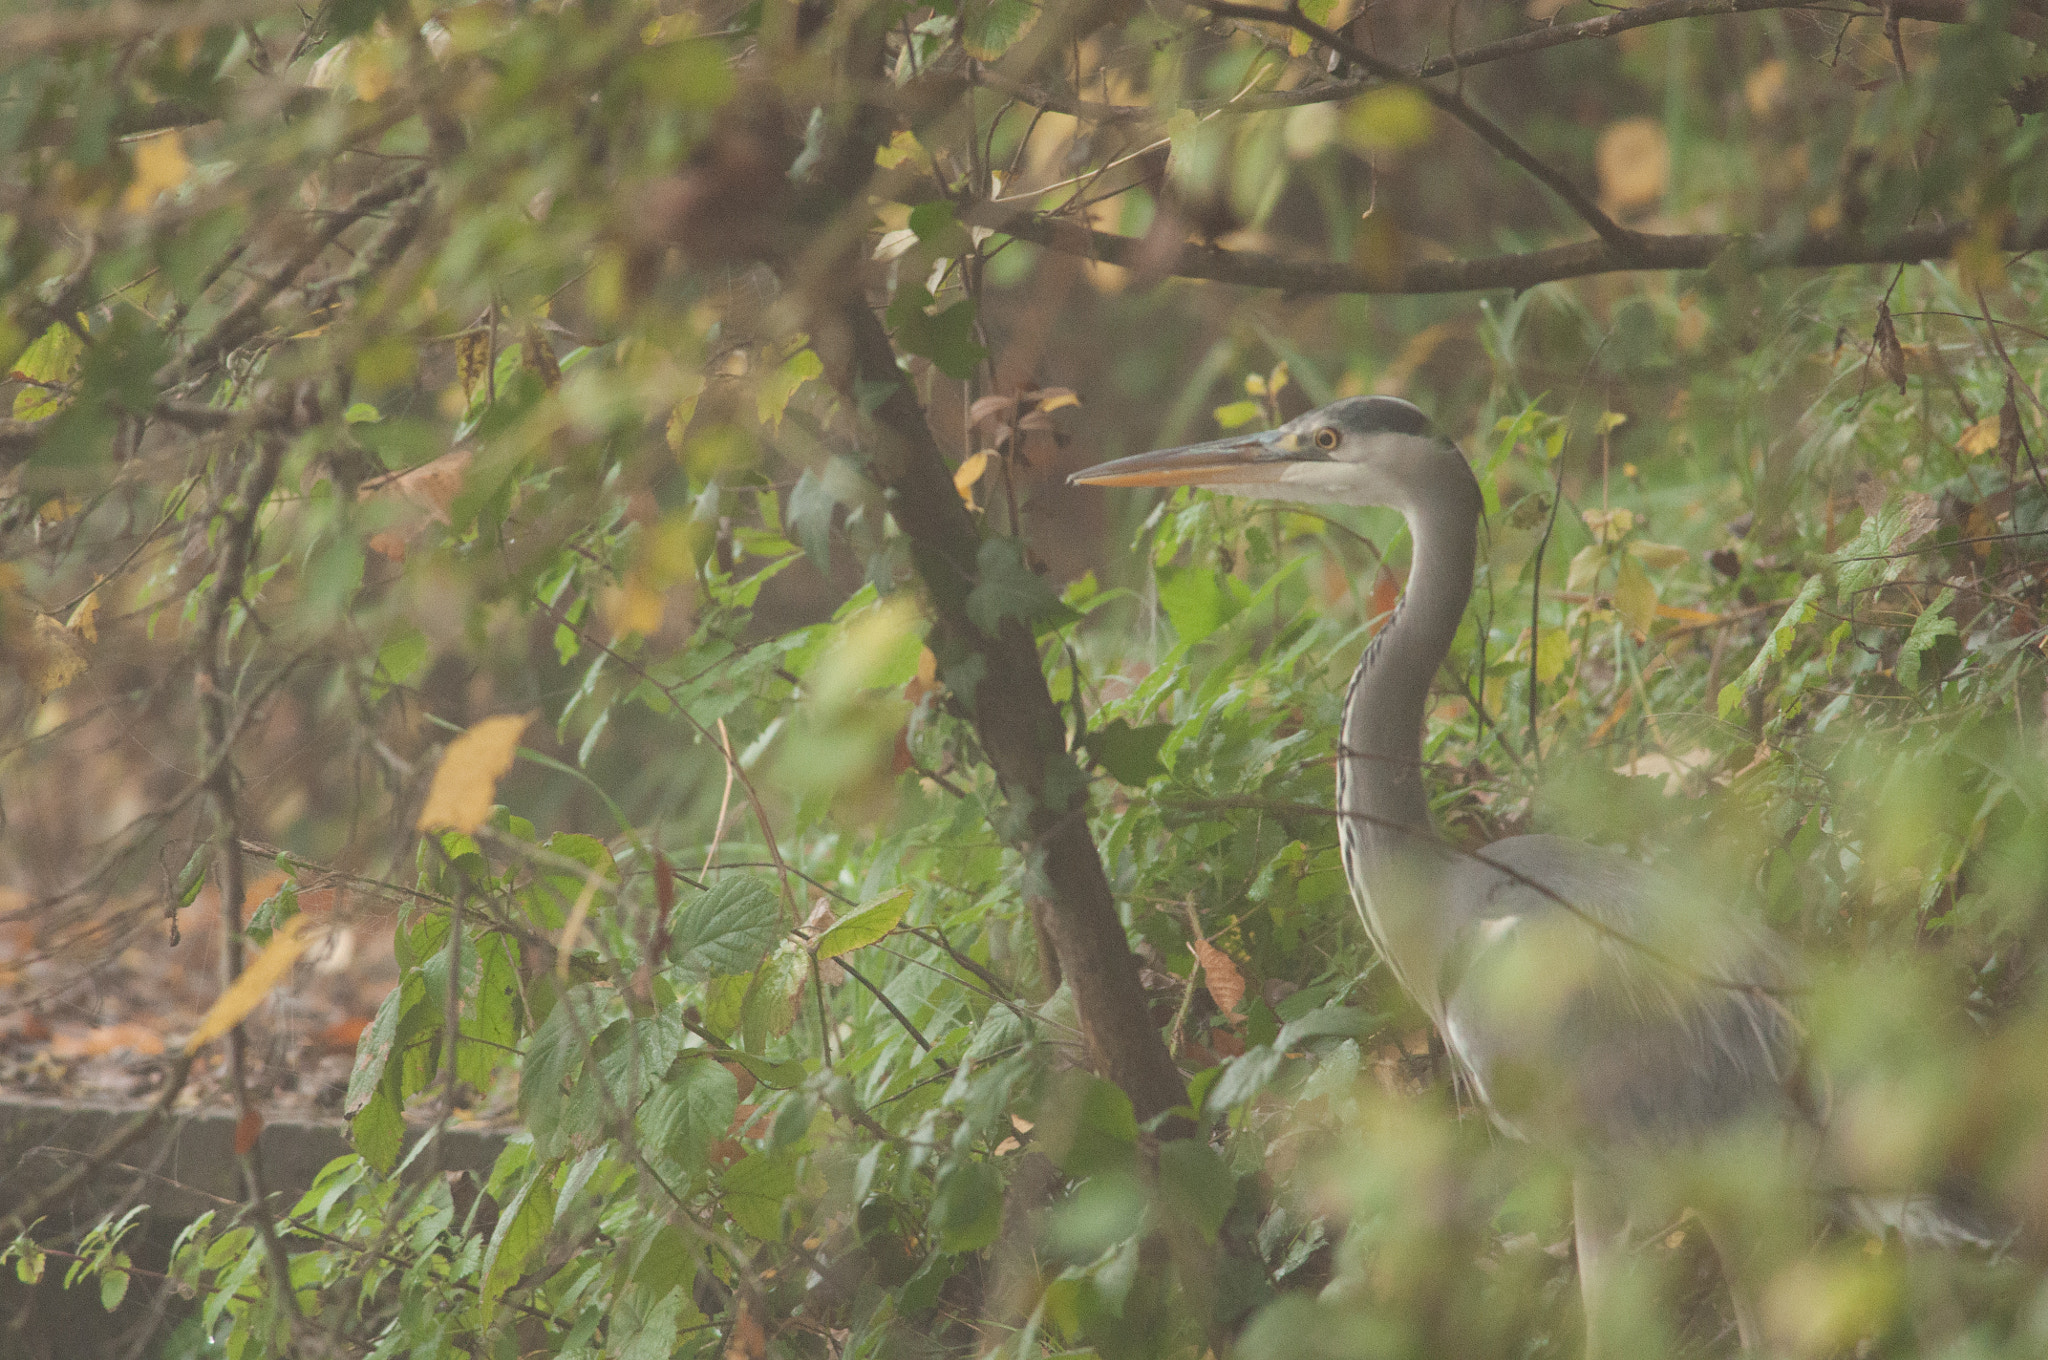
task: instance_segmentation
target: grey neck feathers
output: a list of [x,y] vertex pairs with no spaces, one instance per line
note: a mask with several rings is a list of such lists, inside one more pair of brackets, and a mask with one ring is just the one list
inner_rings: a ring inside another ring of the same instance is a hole
[[1368,648],[1351,683],[1340,731],[1338,794],[1346,835],[1362,860],[1355,868],[1371,879],[1402,853],[1434,841],[1422,773],[1422,733],[1430,687],[1450,648],[1471,593],[1478,520],[1482,504],[1479,489],[1461,455],[1448,445],[1434,479],[1404,510],[1415,548],[1407,588],[1394,615]]

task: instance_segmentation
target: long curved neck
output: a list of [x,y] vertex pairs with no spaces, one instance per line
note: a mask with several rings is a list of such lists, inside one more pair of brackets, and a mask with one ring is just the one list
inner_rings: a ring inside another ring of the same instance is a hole
[[1429,963],[1438,907],[1424,888],[1434,877],[1416,863],[1436,844],[1422,774],[1422,736],[1430,686],[1451,645],[1472,590],[1480,492],[1461,456],[1448,449],[1439,483],[1404,509],[1415,547],[1407,588],[1394,615],[1369,646],[1351,682],[1342,719],[1337,775],[1341,844],[1360,907],[1374,942],[1409,991],[1431,1008],[1435,979],[1411,975]]

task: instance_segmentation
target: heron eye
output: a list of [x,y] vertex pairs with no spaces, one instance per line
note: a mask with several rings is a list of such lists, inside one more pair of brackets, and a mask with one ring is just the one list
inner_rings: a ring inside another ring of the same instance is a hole
[[1336,449],[1340,441],[1339,433],[1333,428],[1327,426],[1317,429],[1313,437],[1316,445],[1319,449],[1327,452]]

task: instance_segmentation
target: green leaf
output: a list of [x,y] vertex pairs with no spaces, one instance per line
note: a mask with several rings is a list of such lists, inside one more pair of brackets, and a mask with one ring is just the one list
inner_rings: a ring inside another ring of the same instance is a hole
[[104,1311],[111,1312],[118,1307],[126,1295],[130,1279],[129,1273],[124,1267],[129,1258],[123,1253],[118,1253],[111,1259],[121,1265],[110,1264],[100,1277],[100,1296]]
[[1158,1166],[1160,1187],[1167,1203],[1212,1244],[1237,1194],[1235,1179],[1222,1157],[1205,1143],[1178,1138],[1160,1145]]
[[502,1295],[519,1279],[527,1260],[543,1242],[553,1225],[555,1196],[552,1192],[553,1163],[538,1166],[500,1216],[482,1263],[482,1282],[479,1292],[480,1325],[487,1327]]
[[671,938],[671,957],[680,962],[687,960],[716,976],[752,973],[782,933],[782,916],[776,892],[758,878],[730,876],[721,879],[676,915]]
[[767,958],[756,971],[742,1006],[742,1029],[745,1047],[757,1053],[764,1049],[769,1039],[786,1033],[795,1022],[797,1005],[812,966],[805,952],[793,943],[787,943]]
[[906,884],[858,908],[831,926],[818,940],[814,952],[820,960],[835,958],[842,954],[871,945],[886,936],[900,921],[913,897],[913,888]]
[[903,352],[927,358],[945,375],[959,380],[969,379],[987,352],[975,338],[973,302],[964,299],[934,312],[935,301],[921,284],[907,282],[899,285],[885,316],[896,344]]
[[967,599],[966,608],[971,620],[986,633],[997,633],[1007,618],[1030,624],[1043,619],[1058,618],[1068,613],[1050,584],[1027,567],[1019,544],[1007,538],[991,538],[983,543],[977,553],[978,580]]
[[726,1212],[743,1232],[762,1241],[779,1241],[782,1235],[781,1212],[783,1202],[795,1190],[794,1153],[787,1150],[777,1153],[756,1152],[734,1163],[720,1179],[720,1201]]
[[694,1315],[695,1309],[681,1285],[667,1292],[645,1315],[630,1340],[616,1351],[619,1360],[668,1360],[676,1351],[677,1341],[686,1308]]
[[1944,617],[1944,613],[1954,600],[1956,593],[1953,588],[1945,588],[1918,616],[1909,635],[1901,645],[1894,674],[1902,687],[1914,691],[1919,688],[1922,656],[1940,637],[1958,635],[1958,627],[1954,620]]
[[726,1136],[738,1104],[738,1084],[733,1074],[718,1062],[699,1055],[684,1063],[675,1079],[660,1083],[641,1105],[637,1114],[643,1140],[693,1175],[703,1168],[709,1144]]
[[922,243],[935,254],[942,257],[959,255],[970,247],[971,241],[966,230],[957,220],[953,205],[945,200],[935,200],[915,206],[909,216],[908,225]]
[[978,61],[993,61],[999,58],[1033,26],[1039,13],[1038,5],[1029,0],[967,0],[963,7],[961,42],[969,56]]
[[396,1083],[387,1083],[378,1087],[373,1095],[351,1119],[350,1140],[365,1162],[382,1174],[390,1173],[402,1148],[405,1128],[400,1104],[391,1088]]
[[1168,771],[1158,758],[1160,751],[1172,731],[1171,724],[1150,724],[1134,727],[1126,719],[1118,718],[1090,732],[1083,738],[1082,747],[1088,756],[1122,784],[1138,788]]
[[[386,994],[370,1024],[359,1038],[355,1061],[343,1107],[343,1114],[353,1117],[366,1107],[382,1081],[398,1031],[400,1015],[408,992],[415,989],[401,984]],[[425,989],[421,986],[417,990],[422,996]]]
[[1240,611],[1249,598],[1249,592],[1243,583],[1207,567],[1168,567],[1158,568],[1158,594],[1161,606],[1182,642],[1191,645],[1208,637]]
[[[76,379],[84,341],[71,327],[62,323],[54,323],[18,357],[9,376],[34,383],[69,384]],[[69,396],[43,386],[26,386],[15,395],[12,414],[16,419],[30,421],[40,420],[57,413],[70,400]]]
[[[1739,686],[1736,703],[1739,707],[1741,695],[1761,683],[1769,666],[1789,653],[1796,636],[1797,629],[1813,616],[1815,606],[1825,586],[1825,578],[1815,574],[1804,582],[1801,589],[1787,608],[1742,676],[1735,684]],[[1724,717],[1729,716],[1726,690],[1720,698]]]
[[1109,1169],[1126,1169],[1131,1165],[1138,1132],[1136,1118],[1129,1098],[1113,1084],[1096,1077],[1074,1074],[1052,1100],[1053,1116],[1041,1120],[1041,1134],[1047,1155],[1065,1174],[1078,1177]]
[[939,1234],[941,1249],[951,1252],[977,1251],[993,1243],[1001,1226],[1003,1183],[997,1170],[986,1162],[962,1159],[940,1176],[929,1219],[930,1227]]

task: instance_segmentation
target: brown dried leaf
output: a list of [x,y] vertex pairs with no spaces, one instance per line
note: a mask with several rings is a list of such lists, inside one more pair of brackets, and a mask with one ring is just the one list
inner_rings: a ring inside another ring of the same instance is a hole
[[243,1111],[237,1119],[234,1137],[234,1149],[236,1157],[245,1157],[255,1148],[264,1124],[261,1112],[253,1107]]
[[976,400],[969,408],[969,418],[970,426],[976,426],[991,418],[1008,413],[1012,409],[1015,398],[1000,394],[992,394]]
[[496,783],[513,765],[519,739],[535,715],[530,713],[518,715],[497,715],[481,720],[452,741],[436,770],[425,805],[417,821],[418,830],[450,829],[467,833],[475,830],[489,815],[494,800]]
[[537,373],[547,391],[552,391],[559,387],[561,380],[561,370],[553,349],[537,322],[529,322],[524,329],[521,351],[523,365]]
[[1246,992],[1245,981],[1233,960],[1220,949],[1204,938],[1198,937],[1191,946],[1203,970],[1205,987],[1221,1013],[1233,1020]]
[[1999,434],[1996,451],[2009,476],[2016,473],[2022,433],[2020,415],[2015,398],[2015,386],[2012,377],[2007,376],[2003,403],[1997,416]]
[[1907,391],[1907,372],[1905,358],[1888,305],[1880,301],[1872,342],[1875,358],[1883,375],[1897,386],[1902,395]]

